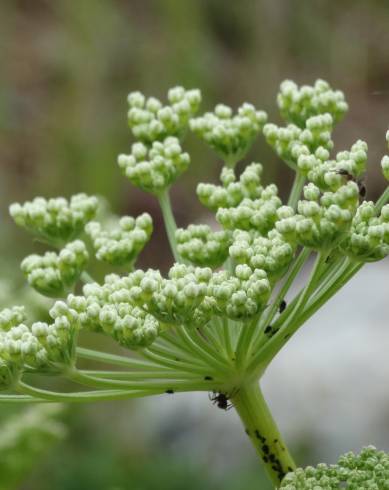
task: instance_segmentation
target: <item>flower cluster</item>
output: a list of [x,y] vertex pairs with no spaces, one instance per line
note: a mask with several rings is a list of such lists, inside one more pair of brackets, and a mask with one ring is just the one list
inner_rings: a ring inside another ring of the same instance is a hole
[[322,463],[315,467],[300,468],[285,477],[280,487],[283,490],[326,490],[342,488],[352,490],[358,490],[362,489],[371,490],[385,489],[387,487],[389,478],[389,455],[382,451],[378,451],[373,445],[363,449],[360,454],[355,454],[351,452],[341,456],[336,464],[328,466]]
[[339,241],[343,239],[350,228],[359,203],[359,190],[356,182],[350,181],[334,192],[326,192],[322,194],[319,188],[312,183],[305,186],[303,191],[305,199],[298,202],[297,214],[291,207],[285,206],[280,207],[277,212],[278,220],[275,227],[288,241],[317,250],[328,250],[334,248]]
[[127,216],[120,218],[118,227],[111,231],[103,230],[100,223],[94,221],[87,224],[85,230],[92,240],[97,259],[113,265],[126,265],[132,267],[138,256],[150,238],[153,230],[153,224],[151,216],[147,213],[146,212],[134,219],[133,217]]
[[195,266],[216,268],[222,265],[228,257],[228,249],[231,242],[231,234],[227,231],[215,231],[214,233],[208,225],[190,225],[185,229],[178,229],[176,232],[177,245],[178,251],[181,257]]
[[215,107],[214,112],[208,112],[201,117],[195,118],[190,120],[190,129],[208,144],[228,166],[233,167],[245,156],[267,120],[267,114],[263,111],[257,111],[252,104],[244,103],[238,110],[236,115],[233,115],[233,111],[228,105],[220,104]]
[[233,235],[233,242],[229,249],[229,254],[237,264],[248,264],[253,269],[264,269],[268,275],[269,279],[273,282],[284,274],[287,268],[293,259],[295,251],[295,245],[286,241],[282,235],[275,230],[271,230],[266,237],[259,234],[255,231],[246,231],[236,230]]
[[277,97],[278,106],[282,115],[285,120],[298,126],[304,128],[308,119],[313,116],[326,113],[330,114],[335,122],[339,121],[348,110],[348,105],[345,100],[343,92],[338,90],[334,91],[326,81],[318,79],[313,86],[304,85],[299,88],[296,83],[290,80],[286,80],[280,84],[280,91]]
[[200,183],[197,187],[197,196],[202,204],[212,211],[216,211],[220,208],[229,208],[239,205],[244,198],[255,199],[260,197],[263,189],[261,185],[261,177],[263,169],[261,163],[252,163],[243,170],[238,181],[234,169],[223,167],[221,173],[220,178],[222,186],[206,183]]
[[198,111],[201,101],[201,93],[198,89],[186,90],[182,87],[178,86],[168,91],[167,97],[170,104],[165,106],[160,101],[154,97],[146,98],[141,92],[131,92],[128,96],[129,109],[128,114],[128,122],[133,134],[136,139],[146,144],[151,144],[156,141],[162,141],[169,136],[173,136],[180,138],[184,135],[190,118]]
[[353,144],[350,151],[342,151],[337,153],[335,160],[331,160],[328,151],[320,147],[312,154],[304,154],[300,155],[297,161],[297,165],[301,173],[306,176],[312,182],[324,191],[328,190],[335,191],[340,187],[348,180],[359,180],[366,171],[367,157],[367,144],[363,141],[359,140]]
[[[54,321],[50,324],[43,322],[35,322],[29,326],[23,322],[27,319],[22,310],[13,308],[13,326],[6,330],[0,327],[0,389],[8,389],[25,368],[34,368],[40,370],[60,370],[65,366],[70,365],[74,356],[74,349],[75,333],[78,328],[78,319],[75,311],[71,309],[63,302],[57,302],[49,312]],[[0,311],[0,317],[9,316],[9,310]],[[19,317],[20,323],[16,323],[16,315]]]
[[132,150],[130,155],[121,154],[118,158],[118,163],[124,174],[135,186],[140,188],[146,192],[158,195],[170,187],[181,174],[188,168],[190,161],[188,153],[183,152],[178,139],[174,137],[168,137],[163,142],[155,141],[149,149],[145,144],[139,142],[132,145]]
[[278,190],[276,184],[271,184],[263,188],[258,199],[253,199],[245,198],[235,207],[223,208],[219,208],[216,214],[216,219],[224,228],[233,230],[237,229],[248,230],[253,229],[263,234],[265,234],[273,228],[277,218],[277,210],[282,205],[282,201],[278,196]]
[[[266,124],[266,114],[245,103],[235,113],[225,105],[217,105],[214,112],[193,119],[201,100],[200,92],[176,87],[168,92],[169,105],[164,107],[157,99],[134,92],[129,95],[129,125],[136,139],[129,155],[120,155],[117,161],[123,173],[135,185],[158,199],[175,262],[166,275],[155,269],[135,269],[136,260],[153,232],[152,218],[145,213],[135,218],[124,216],[112,229],[96,221],[97,199],[80,193],[69,200],[38,198],[22,205],[14,203],[9,210],[16,222],[59,251],[27,257],[20,265],[30,285],[42,294],[53,297],[67,296],[48,311],[52,321],[30,323],[21,306],[0,310],[0,389],[20,394],[0,394],[0,400],[13,401],[103,400],[188,391],[213,391],[218,408],[228,408],[228,399],[235,407],[275,487],[290,490],[342,488],[389,488],[389,456],[368,447],[358,456],[347,454],[334,466],[292,470],[296,467],[260,393],[258,382],[267,366],[304,322],[351,278],[363,264],[389,255],[389,186],[375,203],[366,200],[363,180],[367,163],[367,144],[359,139],[349,150],[332,155],[332,129],[348,109],[343,94],[319,79],[312,88],[284,81],[277,100],[287,127]],[[170,187],[189,166],[190,158],[180,145],[188,126],[217,152],[223,161],[219,184],[202,183],[196,188],[199,201],[214,214],[222,230],[217,231],[203,223],[177,229],[169,197]],[[253,162],[238,173],[234,165],[244,157],[262,128],[267,141],[296,173],[289,199],[283,202],[275,184],[262,182],[263,166]],[[59,374],[93,390],[63,394],[37,388],[24,381],[23,374]],[[123,347],[137,352],[133,357],[76,347],[81,329],[107,335]],[[126,274],[108,274],[101,283],[84,270],[88,260],[86,245],[78,239],[84,231],[90,236],[97,260],[127,268]],[[119,371],[89,371],[78,368],[78,357],[124,367]],[[294,298],[289,298],[296,280],[313,255],[314,261],[306,283]],[[381,162],[384,176],[389,179],[389,157],[385,155]]]
[[21,269],[31,286],[43,295],[51,297],[59,297],[63,295],[71,289],[77,281],[88,262],[89,256],[84,243],[80,239],[67,244],[59,253],[53,252],[46,252],[43,256],[35,254],[26,257],[21,264]]
[[20,324],[26,320],[25,308],[22,306],[12,306],[14,307],[4,309],[0,311],[0,331],[4,332],[9,330],[14,327]]
[[306,127],[302,129],[294,124],[290,124],[285,127],[280,127],[271,123],[264,125],[263,132],[268,143],[275,151],[279,157],[293,169],[296,170],[299,157],[303,155],[308,155],[319,148],[330,151],[333,147],[333,142],[331,138],[334,123],[331,115],[327,113],[309,117],[306,122]]
[[210,285],[210,293],[214,303],[214,310],[217,315],[235,320],[248,320],[259,314],[265,307],[271,291],[269,280],[265,271],[257,268],[252,268],[245,264],[240,264],[236,266],[234,275],[231,276],[228,272],[224,271],[218,272],[213,275]]
[[377,216],[377,211],[374,203],[365,201],[359,206],[352,222],[350,232],[340,246],[343,253],[358,261],[369,262],[380,260],[389,254],[389,204],[385,205],[381,210],[380,216]]
[[38,197],[30,202],[28,201],[22,205],[15,203],[10,206],[10,213],[16,224],[22,227],[36,235],[44,241],[57,245],[61,245],[76,238],[83,232],[85,224],[95,217],[98,205],[98,201],[96,197],[81,193],[71,197],[70,202],[61,197],[46,200],[44,197]]

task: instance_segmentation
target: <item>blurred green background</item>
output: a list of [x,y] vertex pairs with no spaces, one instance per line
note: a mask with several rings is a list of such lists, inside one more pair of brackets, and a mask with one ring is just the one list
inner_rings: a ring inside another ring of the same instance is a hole
[[[317,78],[325,78],[334,87],[344,90],[351,111],[335,131],[337,149],[347,148],[358,138],[366,139],[370,148],[370,169],[367,178],[368,198],[375,198],[384,186],[379,170],[380,157],[385,151],[385,133],[389,120],[389,2],[382,0],[345,0],[341,2],[318,0],[79,0],[0,0],[0,214],[1,230],[0,253],[0,307],[18,299],[42,306],[24,287],[18,264],[23,257],[38,247],[10,222],[7,211],[10,202],[29,199],[37,195],[56,196],[82,191],[104,195],[115,213],[136,215],[145,209],[152,214],[156,223],[155,238],[143,254],[142,265],[166,267],[170,259],[159,211],[154,200],[131,186],[121,175],[116,164],[117,154],[128,151],[131,141],[126,119],[128,91],[139,89],[146,94],[164,98],[169,87],[180,84],[187,88],[198,87],[203,91],[203,111],[222,101],[235,107],[245,100],[268,112],[271,121],[279,121],[275,100],[280,81],[288,77],[299,83],[311,83]],[[143,401],[72,408],[63,414],[69,436],[38,461],[20,489],[102,490],[197,489],[236,489],[267,488],[257,467],[257,462],[239,429],[225,435],[226,424],[206,434],[204,422],[215,415],[233,420],[233,414],[217,414],[205,398],[186,398],[174,418],[158,418],[160,402],[166,412],[174,410],[174,402],[155,399],[149,416],[158,419],[151,425]],[[202,220],[204,211],[196,201],[194,190],[197,182],[215,180],[220,170],[220,163],[201,142],[191,135],[185,144],[192,157],[191,169],[173,190],[173,203],[179,225]],[[248,157],[265,165],[265,179],[275,179],[284,196],[292,179],[290,171],[278,161],[260,137]],[[303,463],[312,449],[302,437],[294,442]],[[240,443],[244,449],[241,455],[235,449]],[[9,408],[0,415],[15,411]]]

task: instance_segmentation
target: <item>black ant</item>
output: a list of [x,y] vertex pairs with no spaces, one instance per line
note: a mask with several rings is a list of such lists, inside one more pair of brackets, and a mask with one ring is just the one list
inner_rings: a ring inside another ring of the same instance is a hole
[[231,396],[226,393],[221,393],[213,392],[213,395],[209,394],[209,398],[212,402],[214,404],[220,409],[227,411],[231,409],[233,406],[233,404],[229,402]]
[[363,199],[366,195],[367,190],[365,185],[363,181],[361,179],[357,179],[349,172],[345,169],[340,169],[336,171],[336,173],[345,177],[346,177],[347,181],[351,181],[355,182],[358,186],[359,192],[359,197]]
[[287,305],[286,301],[284,299],[280,302],[279,307],[279,313],[282,313],[285,309]]

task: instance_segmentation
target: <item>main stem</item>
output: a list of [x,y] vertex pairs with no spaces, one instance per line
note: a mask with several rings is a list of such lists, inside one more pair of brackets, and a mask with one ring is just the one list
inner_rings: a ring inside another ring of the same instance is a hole
[[254,382],[243,386],[230,398],[245,428],[246,433],[253,444],[259,456],[272,483],[278,488],[286,473],[294,470],[296,466],[290,454],[273,418],[260,389],[258,382]]

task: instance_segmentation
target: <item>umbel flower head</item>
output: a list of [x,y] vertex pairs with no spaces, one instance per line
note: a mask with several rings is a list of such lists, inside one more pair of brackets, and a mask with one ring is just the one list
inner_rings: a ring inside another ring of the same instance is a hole
[[84,243],[80,239],[67,244],[59,253],[51,252],[47,252],[42,256],[36,254],[26,257],[21,264],[21,268],[31,286],[43,295],[53,297],[59,297],[68,292],[78,280],[82,272],[85,268],[88,262],[89,256]]
[[23,204],[15,203],[10,206],[10,213],[16,224],[24,228],[48,243],[58,245],[62,245],[76,238],[83,232],[85,224],[95,217],[98,205],[98,201],[96,197],[81,193],[75,195],[68,201],[62,197],[47,199],[40,197],[34,199]]
[[[50,311],[53,322],[49,324],[44,322],[35,322],[29,325],[25,323],[26,315],[21,307],[16,307],[0,311],[0,319],[12,316],[12,320],[0,324],[0,379],[2,383],[0,389],[7,390],[26,369],[33,368],[41,370],[60,369],[71,364],[74,356],[74,344],[78,323],[76,312],[61,302],[57,302]],[[6,329],[2,329],[3,325],[6,325]]]
[[163,142],[155,141],[150,148],[142,143],[136,143],[132,145],[132,150],[130,155],[121,154],[118,158],[118,163],[124,174],[135,186],[140,188],[146,192],[158,195],[170,187],[181,174],[188,168],[190,161],[188,153],[183,152],[178,139],[174,137],[168,137]]
[[278,219],[275,225],[277,230],[288,241],[317,250],[329,250],[346,237],[359,204],[359,189],[355,182],[349,181],[335,192],[326,192],[322,194],[319,188],[312,183],[307,184],[303,191],[305,199],[298,202],[297,214],[291,207],[283,206],[276,211]]
[[177,229],[176,234],[178,252],[183,259],[188,260],[191,264],[202,267],[207,267],[216,268],[222,265],[228,258],[228,249],[231,242],[231,233],[227,231],[212,231],[208,225],[190,225],[185,229]]
[[[332,130],[348,108],[343,95],[322,81],[299,88],[290,80],[281,85],[278,102],[287,127],[266,124],[266,114],[244,103],[235,115],[229,107],[222,105],[201,117],[193,118],[200,101],[199,91],[176,88],[168,92],[169,105],[165,107],[156,99],[135,92],[129,95],[129,123],[136,140],[129,155],[119,155],[119,167],[132,184],[157,197],[175,262],[165,274],[155,269],[140,270],[134,264],[153,231],[151,216],[122,217],[113,230],[96,219],[97,198],[80,194],[68,200],[38,198],[31,202],[10,206],[15,221],[58,250],[28,257],[21,264],[28,281],[40,294],[66,297],[50,308],[50,321],[29,322],[21,306],[0,310],[0,390],[0,402],[112,400],[185,391],[214,392],[212,398],[219,409],[234,406],[275,488],[293,490],[343,488],[389,489],[388,456],[368,447],[359,455],[347,454],[335,465],[295,470],[295,464],[262,396],[258,381],[291,336],[365,264],[389,255],[389,186],[375,203],[365,199],[366,189],[362,181],[367,167],[367,144],[359,139],[350,149],[333,154]],[[169,194],[170,188],[188,167],[191,159],[181,146],[188,125],[224,160],[219,182],[198,184],[198,198],[222,228],[217,232],[209,220],[177,229]],[[274,183],[265,182],[261,163],[252,163],[238,171],[235,166],[246,154],[263,127],[264,136],[275,151],[296,174],[289,197],[285,199]],[[88,254],[79,236],[85,231],[90,236],[97,260],[126,268],[126,273],[106,275],[103,280],[94,278],[85,270]],[[84,388],[80,391],[56,392],[34,386],[34,374],[59,375]],[[96,343],[102,350],[91,350],[80,345],[91,337],[78,334],[81,329],[103,335],[134,352],[130,355],[106,352],[111,342]],[[77,360],[90,359],[98,364],[120,366],[119,370],[83,370]],[[383,174],[389,179],[389,161],[386,155],[382,160]],[[308,276],[301,273],[304,268],[310,269]]]
[[128,122],[131,130],[135,138],[147,145],[151,144],[156,141],[163,141],[169,136],[174,136],[180,138],[184,135],[188,125],[189,119],[198,111],[201,101],[201,93],[198,89],[186,90],[182,87],[178,86],[169,90],[167,96],[170,105],[164,106],[157,98],[153,97],[146,98],[141,92],[131,92],[128,96],[129,111],[128,112]]
[[348,105],[345,100],[343,92],[339,90],[332,90],[330,86],[326,81],[318,79],[313,86],[304,85],[299,88],[296,83],[290,80],[286,80],[280,84],[280,91],[277,97],[277,102],[282,116],[286,121],[294,124],[299,127],[304,128],[308,119],[314,116],[327,113],[331,115],[332,119],[337,123],[344,115],[348,109]]
[[346,181],[361,179],[366,170],[367,158],[367,144],[363,141],[359,140],[351,146],[350,151],[342,151],[337,153],[335,159],[331,161],[329,152],[322,147],[317,148],[313,154],[301,154],[297,161],[297,166],[301,173],[307,177],[309,181],[315,184],[323,191],[335,191],[341,187]]
[[150,238],[153,230],[153,225],[151,216],[147,213],[144,213],[136,218],[128,216],[124,216],[119,220],[118,227],[111,231],[103,230],[99,222],[91,222],[87,224],[86,231],[92,240],[97,259],[113,265],[127,265],[132,267],[138,256]]
[[191,119],[190,124],[191,130],[208,144],[228,166],[233,167],[245,156],[267,120],[267,114],[263,111],[257,111],[252,104],[244,103],[238,110],[236,115],[233,115],[233,111],[229,106],[222,104],[217,105],[213,112],[208,112],[201,117]]
[[220,208],[228,208],[238,206],[244,198],[256,199],[260,197],[263,190],[261,183],[261,177],[263,169],[261,163],[250,163],[241,174],[238,181],[235,170],[227,167],[223,167],[221,172],[220,179],[222,184],[221,186],[208,183],[202,183],[198,184],[196,192],[199,199],[202,204],[212,211],[216,211]]
[[322,463],[315,467],[300,468],[286,476],[281,484],[280,489],[285,490],[321,490],[340,489],[338,488],[353,490],[378,490],[387,488],[389,479],[389,456],[382,451],[378,451],[374,446],[370,446],[363,449],[360,454],[355,454],[350,452],[341,456],[336,464],[328,466]]

